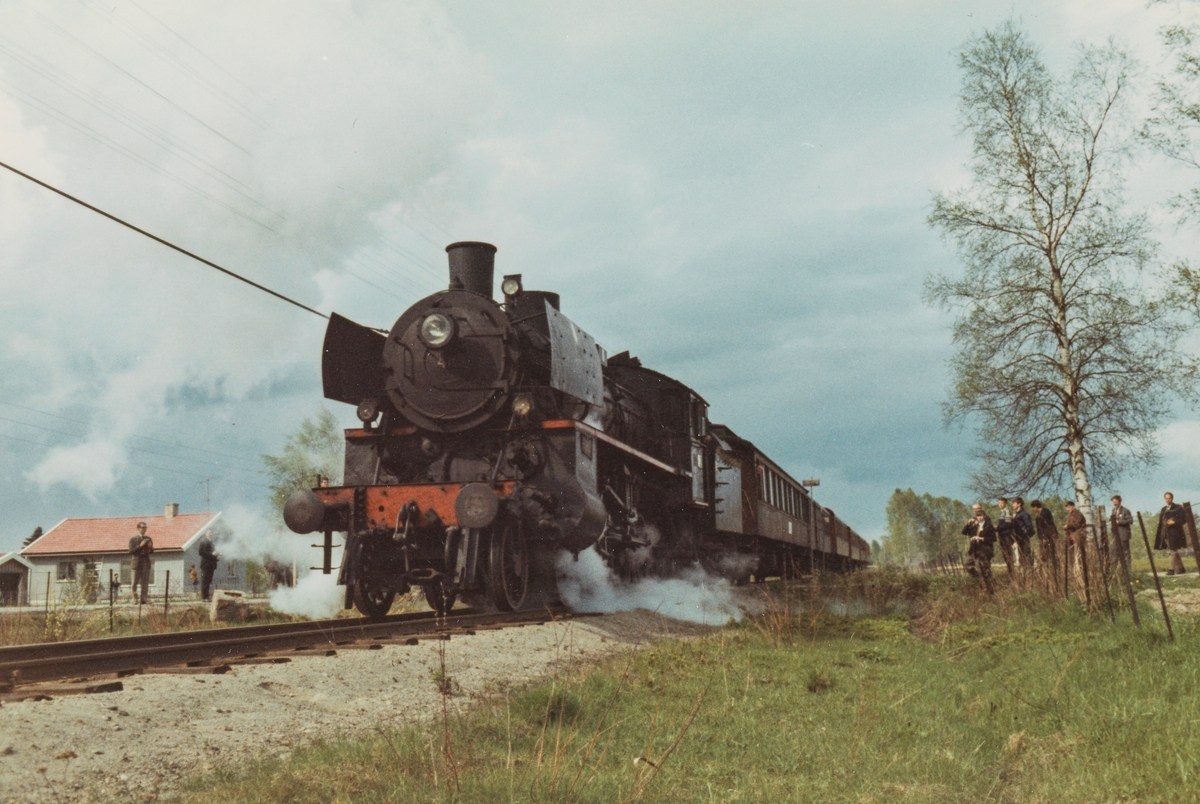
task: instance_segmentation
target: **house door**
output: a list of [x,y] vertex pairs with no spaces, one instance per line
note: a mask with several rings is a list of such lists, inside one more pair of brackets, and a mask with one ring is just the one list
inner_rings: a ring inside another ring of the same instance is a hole
[[19,597],[22,575],[18,573],[0,573],[0,605],[7,606],[13,606],[20,604]]

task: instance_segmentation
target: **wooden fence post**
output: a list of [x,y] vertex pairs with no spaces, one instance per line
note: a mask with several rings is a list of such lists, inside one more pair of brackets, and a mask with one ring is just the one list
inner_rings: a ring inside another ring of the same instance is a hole
[[1140,618],[1136,603],[1136,598],[1131,581],[1131,569],[1128,565],[1127,558],[1128,550],[1123,546],[1118,527],[1114,522],[1112,533],[1112,538],[1117,547],[1117,564],[1120,568],[1121,576],[1117,583],[1122,583],[1126,591],[1133,621],[1136,627],[1140,627]]
[[[1096,521],[1091,526],[1094,537],[1099,540],[1096,553],[1101,582],[1103,586],[1107,605],[1110,615],[1110,620],[1115,624],[1115,613],[1110,593],[1109,584],[1107,550],[1104,546],[1108,542],[1103,506],[1095,506],[1093,516]],[[1100,527],[1097,533],[1097,523]]]
[[169,592],[170,572],[169,568],[166,572],[164,591],[164,617],[168,616],[169,606]]
[[1140,510],[1137,516],[1143,540],[1145,544],[1161,606],[1171,641],[1175,641],[1168,611],[1166,607],[1161,585],[1141,514]]

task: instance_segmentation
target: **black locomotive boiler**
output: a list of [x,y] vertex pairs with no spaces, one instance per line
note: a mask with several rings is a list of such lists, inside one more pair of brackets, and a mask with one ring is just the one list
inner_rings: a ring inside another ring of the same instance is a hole
[[595,548],[619,577],[667,576],[696,564],[738,582],[821,566],[845,570],[868,562],[868,545],[762,452],[726,427],[708,422],[706,401],[684,384],[650,369],[626,352],[611,357],[561,311],[558,294],[524,289],[519,273],[502,278],[502,303],[493,300],[494,245],[462,241],[449,246],[450,285],[407,309],[387,334],[332,314],[326,333],[322,366],[325,398],[355,405],[363,427],[346,431],[344,486],[297,491],[285,504],[284,521],[296,533],[324,532],[328,573],[333,531],[346,533],[338,582],[346,587],[346,605],[374,618],[386,614],[395,595],[419,585],[433,609],[445,612],[461,597],[475,605],[509,611],[557,603],[557,556]]

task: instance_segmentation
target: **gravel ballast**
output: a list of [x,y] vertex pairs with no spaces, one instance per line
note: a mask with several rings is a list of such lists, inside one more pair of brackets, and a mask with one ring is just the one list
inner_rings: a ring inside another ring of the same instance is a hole
[[293,749],[327,736],[363,734],[379,727],[400,727],[440,716],[442,703],[433,674],[440,667],[439,647],[445,645],[446,674],[458,684],[451,702],[460,709],[473,700],[564,671],[573,665],[667,636],[694,636],[710,629],[641,610],[453,637],[450,641],[423,640],[416,646],[385,645],[381,650],[342,650],[334,657],[299,656],[287,664],[241,665],[224,675],[146,675],[127,678],[123,692],[67,696],[48,701],[7,703],[0,707],[0,801],[89,801],[115,798],[141,800],[169,797],[183,779],[221,764],[235,764],[264,756],[288,756]]

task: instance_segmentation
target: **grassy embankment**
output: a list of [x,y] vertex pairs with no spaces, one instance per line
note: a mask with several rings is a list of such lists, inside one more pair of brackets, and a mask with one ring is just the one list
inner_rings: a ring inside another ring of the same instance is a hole
[[[1142,600],[1143,629],[1134,629],[1126,610],[1113,626],[1106,613],[1088,615],[1077,600],[1050,605],[1039,594],[1006,590],[989,601],[964,577],[917,578],[874,571],[818,589],[794,587],[759,616],[691,642],[660,642],[583,671],[482,703],[447,723],[321,743],[280,758],[196,779],[188,795],[196,801],[582,801],[822,801],[887,802],[1192,801],[1200,772],[1198,627],[1188,617],[1175,617],[1176,643],[1167,642],[1160,613]],[[829,614],[846,597],[865,598],[878,612],[903,599],[917,606],[921,615],[888,614],[854,618]]]

